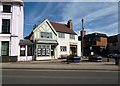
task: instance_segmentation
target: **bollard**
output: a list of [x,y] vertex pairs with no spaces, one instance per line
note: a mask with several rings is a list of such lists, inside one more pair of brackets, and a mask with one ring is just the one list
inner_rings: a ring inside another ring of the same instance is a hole
[[69,64],[69,57],[67,57],[67,64]]
[[117,58],[115,58],[115,65],[119,65],[119,59]]
[[107,62],[109,62],[109,58],[107,58]]

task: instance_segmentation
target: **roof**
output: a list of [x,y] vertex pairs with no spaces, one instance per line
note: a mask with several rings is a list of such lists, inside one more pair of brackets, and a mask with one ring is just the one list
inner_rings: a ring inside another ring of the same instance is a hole
[[107,37],[107,35],[102,33],[91,33],[93,34],[88,34],[84,36],[90,36],[101,37]]
[[20,3],[20,5],[23,5],[24,3],[23,4],[24,0],[0,0],[0,2],[6,2],[7,4],[7,2]]
[[49,21],[50,23],[54,28],[57,32],[61,32],[66,33],[73,34],[77,35],[72,29],[68,28],[67,24],[57,23],[58,22]]
[[21,39],[19,45],[33,45],[33,44],[30,40],[26,39],[23,39],[22,41]]

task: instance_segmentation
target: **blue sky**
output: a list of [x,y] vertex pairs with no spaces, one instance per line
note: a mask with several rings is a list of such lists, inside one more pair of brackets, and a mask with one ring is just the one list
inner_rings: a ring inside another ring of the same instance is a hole
[[33,25],[36,24],[40,24],[43,20],[47,18],[48,19],[52,21],[54,21],[64,23],[68,23],[66,22],[70,19],[72,19],[73,23],[73,28],[75,32],[79,35],[79,33],[82,27],[81,24],[81,19],[83,18],[85,19],[85,23],[84,27],[88,34],[91,33],[96,32],[105,33],[109,36],[114,35],[118,33],[118,3],[116,2],[25,2],[24,4],[25,18],[24,33],[24,37],[28,35],[29,35],[33,28]]

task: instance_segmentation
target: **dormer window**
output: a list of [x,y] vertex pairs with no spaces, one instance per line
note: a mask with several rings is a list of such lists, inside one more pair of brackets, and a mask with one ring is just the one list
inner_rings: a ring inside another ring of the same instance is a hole
[[8,13],[12,12],[11,11],[11,5],[3,5],[3,12]]

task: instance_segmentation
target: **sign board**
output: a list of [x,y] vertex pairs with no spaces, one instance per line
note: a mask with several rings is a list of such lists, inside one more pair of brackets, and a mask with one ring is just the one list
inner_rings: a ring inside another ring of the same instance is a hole
[[20,50],[25,50],[25,46],[20,46]]

